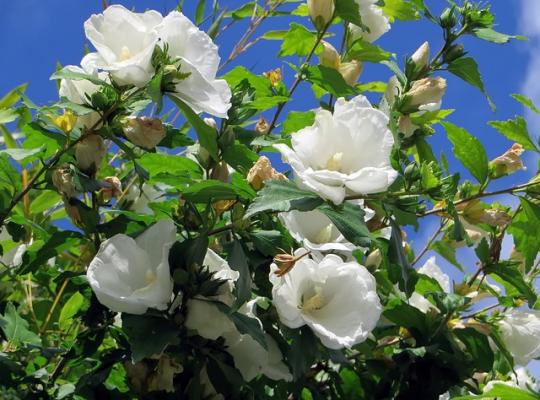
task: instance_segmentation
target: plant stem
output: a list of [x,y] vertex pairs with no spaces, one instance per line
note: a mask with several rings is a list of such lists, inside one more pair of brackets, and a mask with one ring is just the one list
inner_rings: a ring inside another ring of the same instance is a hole
[[441,222],[438,228],[430,238],[425,246],[411,264],[411,266],[414,266],[425,254],[429,249],[438,236],[447,224],[448,220],[441,220]]

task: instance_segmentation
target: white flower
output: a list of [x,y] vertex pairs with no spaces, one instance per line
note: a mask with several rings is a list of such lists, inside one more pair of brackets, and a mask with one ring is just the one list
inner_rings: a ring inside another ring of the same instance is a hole
[[[91,103],[87,98],[98,91],[101,87],[87,80],[82,80],[62,79],[60,83],[59,96],[67,98],[70,101],[76,104],[83,105],[88,105]],[[91,75],[107,82],[109,81],[108,74],[104,72],[99,73],[94,69],[90,68],[89,66],[83,65],[83,68],[72,65],[68,65],[63,68],[63,70]],[[89,112],[82,115],[78,115],[77,120],[77,124],[83,127],[90,128],[97,124],[101,118],[98,112],[89,110]]]
[[27,244],[22,244],[17,246],[16,246],[10,250],[2,256],[0,256],[0,264],[3,264],[9,267],[17,267],[21,265],[23,261],[22,259],[27,249]]
[[102,243],[98,252],[88,267],[87,276],[89,282],[99,301],[113,311],[134,314],[143,314],[149,308],[166,309],[172,295],[173,283],[171,278],[168,258],[170,249],[176,238],[176,228],[172,220],[160,220],[135,239],[123,234],[118,234]]
[[196,112],[205,112],[218,117],[227,117],[227,112],[230,107],[231,90],[225,80],[217,80],[216,76],[220,60],[217,47],[206,33],[202,31],[180,12],[174,11],[165,17],[160,25],[156,29],[160,38],[160,44],[167,44],[169,55],[180,62],[181,72],[191,74],[185,79],[176,84],[176,91],[173,95],[184,101]]
[[202,398],[206,400],[223,400],[226,398],[222,394],[218,394],[215,388],[211,382],[208,373],[206,366],[201,369],[199,379],[200,384],[202,388]]
[[[354,261],[344,262],[338,255],[326,255],[319,263],[308,257],[301,258],[290,272],[281,277],[274,275],[278,268],[276,264],[271,265],[270,279],[273,285],[272,293],[274,305],[283,324],[291,328],[298,328],[307,324],[328,348],[335,349],[352,346],[366,340],[369,334],[375,327],[380,317],[382,309],[376,290],[376,281],[367,269]],[[297,250],[297,255],[301,255],[305,250]]]
[[487,383],[483,389],[483,393],[486,393],[493,389],[496,384],[500,384],[509,386],[521,389],[527,391],[531,389],[534,391],[540,390],[540,386],[533,377],[532,377],[527,369],[523,367],[519,367],[515,369],[515,374],[510,372],[510,378],[508,381],[496,380],[491,381]]
[[540,310],[530,310],[524,311],[512,310],[505,313],[504,319],[500,321],[500,327],[502,335],[508,349],[512,354],[516,363],[522,365],[526,365],[533,359],[540,357]]
[[368,42],[373,42],[385,33],[390,30],[390,25],[388,19],[384,14],[381,8],[376,5],[377,0],[355,0],[359,7],[362,23],[368,28],[365,30],[361,27],[354,25],[350,25],[351,40],[356,40],[360,38]]
[[227,262],[212,250],[208,249],[203,262],[204,266],[208,267],[209,271],[214,273],[214,278],[227,281],[218,288],[216,295],[210,298],[194,298],[187,301],[187,314],[185,322],[186,328],[196,331],[201,336],[210,340],[215,340],[226,333],[233,332],[236,330],[235,326],[228,316],[211,303],[216,300],[230,306],[234,300],[232,293],[234,283],[239,277],[239,273],[231,269]]
[[151,61],[155,47],[158,42],[159,36],[155,28],[163,19],[161,14],[152,10],[142,13],[134,13],[119,5],[111,5],[101,14],[94,14],[84,23],[84,27],[86,36],[98,52],[87,54],[82,62],[88,66],[110,72],[115,82],[121,85],[132,84],[140,88],[150,81],[154,73]]
[[[270,335],[265,334],[267,349],[263,348],[257,341],[247,334],[241,334],[237,331],[226,334],[224,336],[227,347],[227,351],[233,356],[236,368],[240,371],[245,381],[249,382],[260,374],[263,374],[273,380],[280,380],[291,381],[293,377],[289,371],[288,367],[283,363],[283,356],[275,340]],[[257,299],[253,299],[238,310],[251,318],[257,319],[262,330],[262,324],[255,315],[254,310]]]
[[[336,251],[349,254],[357,247],[345,239],[345,238],[325,214],[317,210],[303,212],[295,210],[279,214],[280,219],[294,239],[302,244],[304,248],[311,251],[324,252]],[[368,208],[363,208],[366,213],[364,219],[367,221],[373,217],[374,212]],[[363,200],[358,202],[359,206],[363,206]]]
[[[441,288],[446,293],[451,293],[451,286],[450,277],[445,273],[441,269],[436,263],[436,258],[431,256],[427,261],[418,271],[419,273],[427,276],[437,281]],[[428,300],[423,296],[416,292],[414,292],[409,299],[409,304],[425,313],[431,308],[437,310],[437,308]]]
[[138,185],[132,185],[129,189],[125,197],[127,200],[132,202],[129,208],[132,211],[142,214],[153,215],[154,211],[147,205],[150,203],[155,202],[164,197],[166,188],[168,188],[164,185],[156,186],[145,183],[142,186],[142,193]]
[[372,107],[367,99],[360,95],[348,101],[340,97],[336,102],[334,114],[322,109],[317,111],[314,125],[307,127],[292,135],[292,149],[284,144],[273,145],[282,153],[283,160],[290,164],[295,173],[295,178],[300,186],[313,191],[337,204],[342,203],[347,193],[368,194],[385,191],[397,177],[397,173],[390,165],[390,155],[394,141],[392,134],[388,127],[388,117],[382,112]]

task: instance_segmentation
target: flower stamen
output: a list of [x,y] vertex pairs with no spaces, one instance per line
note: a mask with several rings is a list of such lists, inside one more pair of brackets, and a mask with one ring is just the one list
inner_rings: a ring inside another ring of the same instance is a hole
[[340,171],[342,167],[342,164],[343,152],[336,152],[327,162],[326,166],[327,170],[332,171]]

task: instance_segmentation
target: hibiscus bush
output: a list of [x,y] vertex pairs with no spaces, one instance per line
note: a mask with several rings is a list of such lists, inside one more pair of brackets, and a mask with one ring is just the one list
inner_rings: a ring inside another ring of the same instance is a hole
[[[540,397],[540,388],[525,367],[540,354],[540,305],[535,288],[540,244],[540,179],[517,183],[511,174],[524,168],[520,155],[539,151],[523,117],[488,123],[508,139],[508,151],[490,161],[481,142],[471,133],[450,121],[452,110],[441,108],[449,73],[483,92],[491,106],[477,64],[461,40],[467,36],[502,44],[520,38],[494,31],[495,19],[487,2],[450,1],[446,8],[426,0],[274,0],[248,2],[233,11],[222,1],[198,2],[194,15],[184,15],[181,3],[167,15],[107,4],[83,24],[89,46],[79,65],[60,66],[50,77],[58,83],[58,101],[36,106],[20,86],[0,99],[0,130],[4,139],[0,157],[0,399],[466,399],[487,398],[532,400]],[[397,20],[424,20],[439,27],[441,35],[421,45],[410,43],[410,55],[394,55],[374,43]],[[239,56],[279,40],[280,52],[264,59],[264,75],[238,63]],[[431,149],[431,135],[446,135],[461,166],[451,164]],[[415,254],[405,233],[429,229],[425,223],[427,216],[440,222]],[[361,70],[378,67],[386,71],[386,82],[362,81]],[[229,55],[217,48],[232,28],[242,27]],[[311,94],[318,109],[299,109],[299,88]],[[500,254],[505,237],[515,244],[511,255]],[[265,22],[279,19],[286,30],[267,30]],[[514,94],[514,99],[540,114],[530,99]],[[458,253],[465,247],[473,250],[465,263]]]

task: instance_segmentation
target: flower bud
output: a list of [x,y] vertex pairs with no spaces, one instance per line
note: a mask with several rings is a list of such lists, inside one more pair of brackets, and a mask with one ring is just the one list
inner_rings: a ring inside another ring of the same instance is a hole
[[465,54],[464,46],[460,44],[454,44],[445,52],[443,60],[446,63],[450,63],[455,60],[461,57]]
[[516,143],[514,143],[511,148],[502,155],[493,160],[489,163],[490,169],[490,174],[492,178],[499,178],[513,173],[517,171],[526,169],[520,156],[524,151],[523,145]]
[[416,125],[412,123],[412,119],[407,115],[402,115],[401,117],[400,115],[398,122],[398,126],[400,131],[406,138],[411,137],[414,133],[419,127]]
[[216,166],[212,169],[210,177],[213,179],[218,180],[222,182],[227,183],[229,182],[229,173],[228,166],[226,162],[222,161]]
[[264,135],[268,133],[270,127],[269,124],[265,118],[261,116],[258,121],[255,127],[255,131],[259,134]]
[[379,249],[376,249],[370,253],[367,257],[365,261],[365,264],[366,268],[371,269],[375,269],[379,267],[382,261],[382,257],[381,253]]
[[278,86],[282,81],[282,76],[281,69],[279,68],[274,69],[276,70],[271,70],[263,73],[264,76],[269,79],[273,87],[274,86]]
[[264,186],[264,182],[268,180],[287,180],[287,178],[282,174],[276,171],[272,166],[269,159],[265,156],[261,156],[253,166],[250,170],[247,176],[247,180],[250,185],[256,190],[260,190]]
[[430,52],[430,47],[428,42],[426,41],[421,45],[411,57],[412,60],[415,64],[418,69],[423,69],[427,67],[429,62]]
[[435,103],[439,103],[444,95],[447,87],[446,80],[440,77],[435,77],[433,78],[426,78],[413,82],[411,89],[406,94],[409,98],[408,106],[416,107],[427,104]]
[[217,124],[214,118],[204,118],[204,123],[209,126],[217,130]]
[[329,43],[325,41],[322,41],[323,48],[323,52],[319,56],[319,63],[324,66],[335,69],[339,68],[341,62],[339,54],[335,48]]
[[333,17],[335,8],[334,4],[334,0],[307,0],[307,3],[309,15],[313,23],[317,30],[321,31],[331,21]]
[[64,165],[55,169],[52,173],[52,182],[58,192],[62,194],[68,198],[73,197],[76,191],[74,180],[73,177],[73,172],[68,165]]
[[220,200],[213,203],[212,206],[218,216],[222,214],[230,209],[235,205],[237,201],[235,200]]
[[81,226],[82,220],[81,216],[80,211],[77,205],[77,202],[72,203],[69,199],[64,199],[64,206],[66,213],[74,224],[77,226]]
[[103,202],[106,203],[110,201],[113,197],[117,197],[122,195],[122,185],[120,179],[114,176],[110,177],[106,177],[102,183],[103,188],[100,191],[100,195]]
[[451,8],[446,8],[443,12],[440,17],[440,23],[441,27],[449,29],[453,28],[456,24],[457,23],[457,19],[454,12],[454,8],[453,7]]
[[355,86],[358,80],[363,69],[362,63],[353,59],[352,61],[341,64],[338,69],[343,78],[347,84],[351,86]]
[[124,134],[130,142],[138,146],[149,150],[154,148],[166,137],[166,132],[161,120],[156,118],[140,117],[129,117],[125,119],[123,129]]
[[88,134],[75,146],[75,156],[79,169],[84,172],[91,175],[95,173],[100,165],[103,158],[106,154],[107,148],[103,139],[101,136],[94,134]]
[[501,210],[489,209],[491,210],[485,210],[480,219],[480,221],[485,223],[491,226],[498,227],[503,227],[507,225],[511,222],[512,218],[509,214]]

